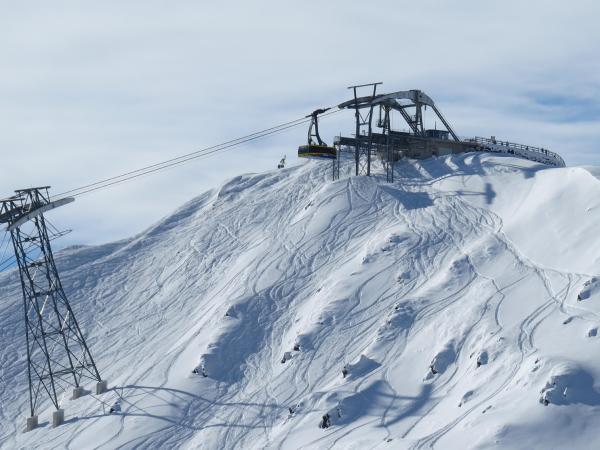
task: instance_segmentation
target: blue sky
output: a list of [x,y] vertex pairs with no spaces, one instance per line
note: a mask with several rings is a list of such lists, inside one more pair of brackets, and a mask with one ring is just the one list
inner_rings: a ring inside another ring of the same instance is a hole
[[[600,6],[593,1],[467,1],[377,2],[322,1],[284,2],[270,1],[192,2],[138,1],[6,3],[0,18],[0,151],[2,156],[0,190],[4,196],[21,187],[48,183],[58,192],[202,148],[302,116],[316,108],[340,103],[348,98],[347,85],[382,80],[384,92],[417,88],[429,93],[461,136],[487,135],[557,150],[570,165],[600,164],[600,59],[600,35],[597,24]],[[189,199],[239,172],[271,170],[285,153],[292,164],[297,146],[305,139],[306,129],[296,129],[216,158],[209,158],[84,197],[48,217],[58,224],[75,230],[62,244],[107,242],[139,232]],[[329,141],[335,133],[352,130],[352,113],[342,113],[322,124],[323,136]]]

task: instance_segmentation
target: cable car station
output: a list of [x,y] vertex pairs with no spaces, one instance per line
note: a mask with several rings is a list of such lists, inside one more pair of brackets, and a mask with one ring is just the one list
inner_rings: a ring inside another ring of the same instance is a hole
[[[509,153],[554,166],[564,167],[565,163],[559,155],[544,149],[496,140],[495,137],[487,138],[474,137],[461,140],[431,98],[421,90],[398,91],[387,94],[377,94],[377,88],[382,82],[348,87],[353,91],[353,98],[337,105],[337,110],[354,110],[355,120],[355,132],[353,136],[336,136],[332,146],[325,143],[319,135],[318,116],[333,108],[318,109],[306,117],[311,119],[308,134],[308,143],[299,147],[298,156],[304,158],[333,160],[333,179],[339,179],[340,160],[343,154],[353,154],[356,175],[371,175],[372,158],[377,157],[383,164],[386,174],[387,181],[392,182],[394,175],[394,163],[404,158],[419,159],[475,151],[485,151]],[[408,127],[407,131],[393,130],[391,124],[392,113],[397,113]],[[428,109],[433,112],[436,127],[432,129],[425,127],[424,117]],[[368,89],[369,95],[357,96],[360,89]],[[439,120],[444,129],[436,128]],[[377,122],[373,123],[374,113],[377,113]],[[374,126],[382,131],[373,131]]]

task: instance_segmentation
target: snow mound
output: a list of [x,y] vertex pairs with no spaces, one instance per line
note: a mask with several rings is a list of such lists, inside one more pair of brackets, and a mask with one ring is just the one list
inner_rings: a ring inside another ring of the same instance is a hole
[[546,405],[552,404],[557,405],[567,405],[575,403],[579,403],[596,406],[600,406],[600,395],[594,387],[596,383],[591,375],[582,368],[576,365],[568,363],[564,363],[556,366],[551,370],[549,379],[541,391],[540,402]]

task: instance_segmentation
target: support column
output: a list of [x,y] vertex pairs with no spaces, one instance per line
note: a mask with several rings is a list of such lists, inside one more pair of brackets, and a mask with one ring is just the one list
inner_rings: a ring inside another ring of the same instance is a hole
[[75,400],[79,398],[83,395],[83,391],[84,393],[83,387],[79,386],[74,388],[72,394],[72,400]]
[[103,381],[99,381],[96,385],[96,390],[95,388],[96,395],[98,395],[102,394],[107,391],[107,381],[105,380],[101,380]]
[[26,427],[25,432],[28,432],[33,430],[33,429],[37,428],[38,424],[38,417],[39,416],[36,415],[29,417],[26,420]]
[[64,410],[62,409],[58,409],[52,413],[52,427],[54,428],[59,426],[64,423]]

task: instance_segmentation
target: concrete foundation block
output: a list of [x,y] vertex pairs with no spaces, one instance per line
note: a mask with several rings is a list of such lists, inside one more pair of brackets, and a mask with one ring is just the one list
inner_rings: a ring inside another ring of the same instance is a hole
[[34,416],[28,417],[26,420],[26,427],[25,432],[27,432],[31,431],[36,428],[37,428],[38,424],[38,416],[36,415]]
[[96,395],[99,395],[107,391],[107,381],[105,380],[101,380],[103,381],[99,381],[96,385]]
[[72,400],[75,400],[79,398],[83,395],[84,392],[83,387],[80,386],[73,389],[72,398]]
[[52,427],[56,427],[64,423],[64,411],[63,409],[59,409],[55,411],[54,411],[52,415]]

